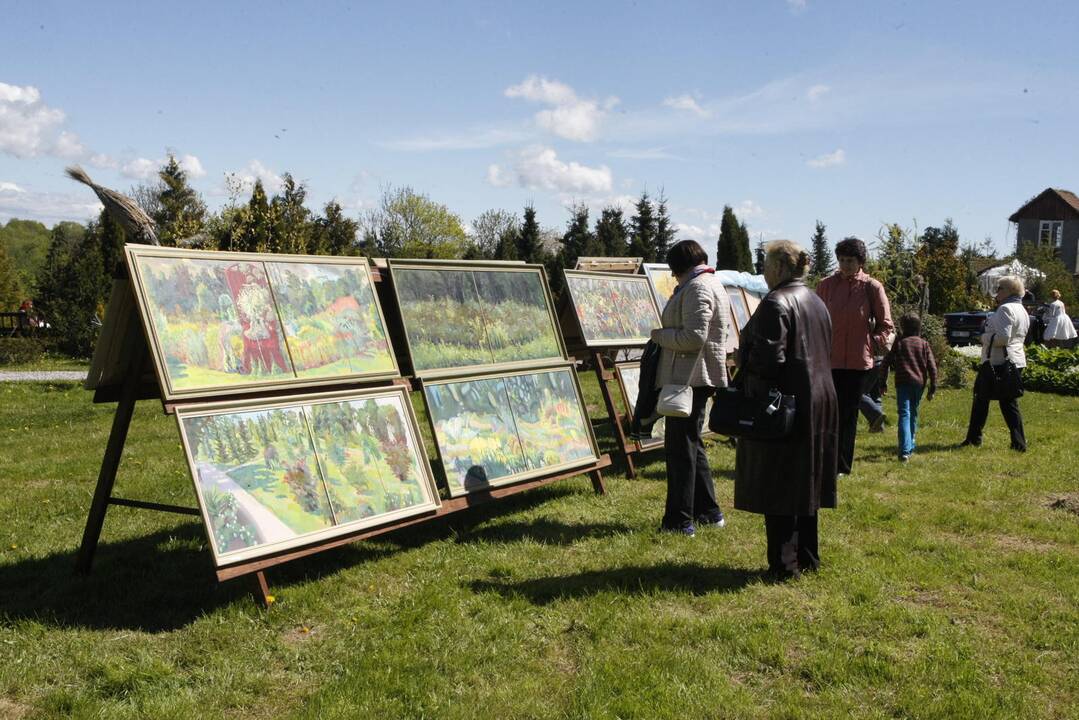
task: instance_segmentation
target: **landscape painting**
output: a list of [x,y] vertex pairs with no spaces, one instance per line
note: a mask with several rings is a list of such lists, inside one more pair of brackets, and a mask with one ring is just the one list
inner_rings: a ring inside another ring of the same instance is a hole
[[146,311],[160,350],[164,373],[171,391],[241,385],[296,377],[285,344],[268,278],[262,263],[256,261],[144,255],[136,257],[137,269],[145,299]]
[[431,510],[438,504],[404,390],[382,390],[349,397],[295,403],[282,406],[215,410],[210,406],[177,411],[181,433],[218,564],[232,563],[348,531]]
[[639,275],[634,276],[599,273],[584,273],[566,270],[567,289],[580,326],[583,339],[588,346],[619,346],[642,345],[648,341],[652,329],[661,326],[656,304],[647,278]]
[[[615,366],[623,392],[623,396],[630,422],[634,414],[639,393],[640,371],[640,363],[621,363]],[[642,439],[639,443],[642,448],[646,447],[651,448],[663,442],[665,427],[665,418],[661,416],[653,425],[649,438]]]
[[507,391],[523,452],[530,468],[535,470],[566,465],[582,459],[594,459],[596,455],[575,383],[570,368],[551,371],[506,377]]
[[284,329],[285,339],[298,378],[396,374],[396,366],[378,306],[373,285],[366,265],[357,264],[303,262],[267,262],[266,265]]
[[645,263],[643,267],[644,273],[649,280],[659,308],[661,312],[677,286],[677,281],[666,263]]
[[730,302],[732,313],[739,333],[744,328],[749,319],[750,314],[741,288],[735,287],[727,287],[726,289]]
[[437,384],[427,384],[424,388],[437,444],[451,495],[458,495],[486,487],[506,478],[528,471],[530,467],[524,453],[514,420],[504,378],[481,378]]
[[503,270],[487,268],[413,266],[396,264],[391,268],[415,373],[430,376],[432,371],[562,359],[563,355],[540,270]]

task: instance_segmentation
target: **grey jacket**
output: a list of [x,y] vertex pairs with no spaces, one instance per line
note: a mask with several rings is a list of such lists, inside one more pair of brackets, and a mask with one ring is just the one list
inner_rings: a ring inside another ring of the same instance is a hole
[[658,367],[656,388],[666,384],[689,384],[695,387],[723,387],[727,385],[726,348],[730,327],[730,302],[724,286],[713,273],[702,273],[691,280],[666,303],[661,316],[663,330],[653,333],[653,339],[662,349]]

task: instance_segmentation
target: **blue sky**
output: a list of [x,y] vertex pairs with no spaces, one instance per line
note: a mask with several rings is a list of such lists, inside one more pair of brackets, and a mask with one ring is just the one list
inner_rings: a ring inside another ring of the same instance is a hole
[[1003,252],[1015,241],[1005,219],[1027,199],[1049,186],[1079,190],[1079,60],[1079,2],[841,2],[778,0],[727,2],[118,3],[3,0],[0,27],[0,218],[87,219],[97,206],[91,193],[63,177],[63,166],[77,160],[100,183],[123,190],[150,177],[169,150],[178,155],[211,208],[228,202],[226,173],[246,182],[261,176],[271,187],[285,170],[307,184],[314,210],[333,197],[355,216],[377,201],[383,186],[411,185],[470,221],[489,207],[517,211],[532,201],[544,226],[563,228],[572,202],[627,206],[643,190],[665,192],[681,238],[697,237],[713,252],[722,207],[731,204],[756,238],[787,237],[807,243],[817,218],[825,222],[832,241],[853,233],[871,240],[885,221],[923,227],[954,218],[965,241],[991,236]]

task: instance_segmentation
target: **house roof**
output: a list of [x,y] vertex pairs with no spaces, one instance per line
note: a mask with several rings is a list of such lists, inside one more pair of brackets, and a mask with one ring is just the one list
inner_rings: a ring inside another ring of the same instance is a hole
[[1050,220],[1070,218],[1079,218],[1079,196],[1070,191],[1056,188],[1048,188],[1030,200],[1009,217],[1009,222],[1016,222],[1022,219],[1039,219]]

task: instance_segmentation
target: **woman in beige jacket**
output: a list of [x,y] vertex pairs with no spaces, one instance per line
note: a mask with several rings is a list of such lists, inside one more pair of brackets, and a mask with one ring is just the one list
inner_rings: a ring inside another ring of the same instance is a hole
[[705,405],[716,389],[727,385],[725,354],[730,318],[729,299],[724,287],[707,264],[707,255],[698,242],[687,240],[675,244],[668,253],[667,262],[679,284],[662,311],[662,328],[652,330],[651,338],[661,349],[657,375],[657,388],[667,384],[689,385],[693,387],[692,413],[686,418],[667,417],[665,425],[665,447],[667,458],[667,495],[665,511],[660,529],[692,536],[695,532],[694,524],[721,527],[726,523],[717,503],[711,474],[701,438]]

